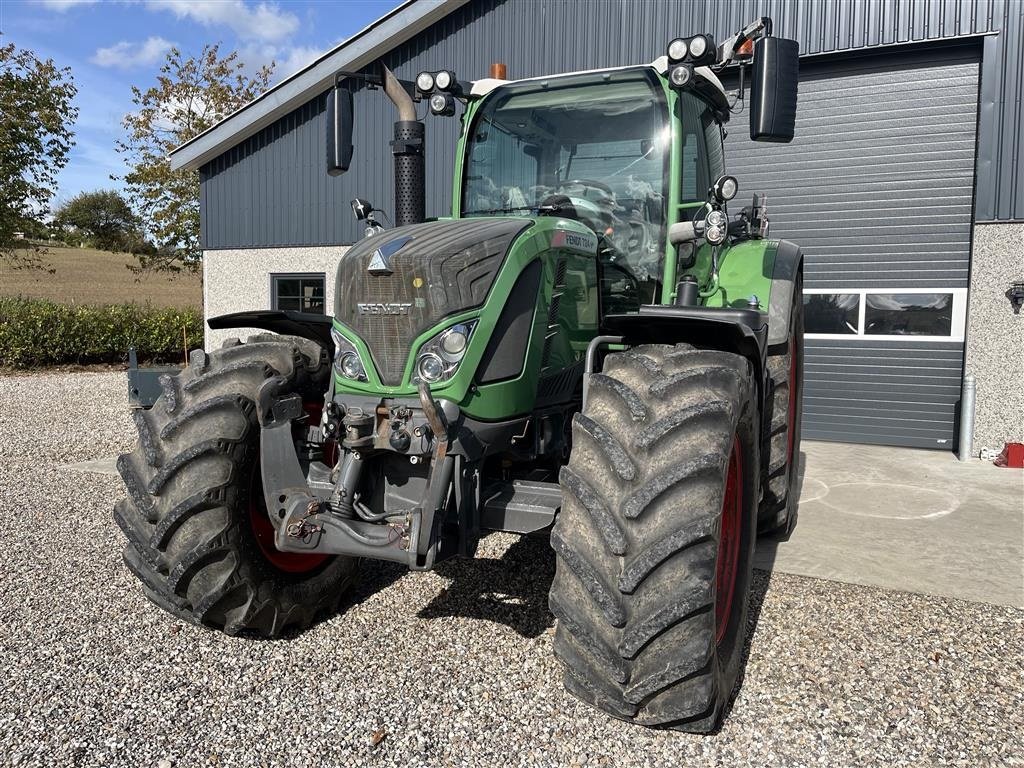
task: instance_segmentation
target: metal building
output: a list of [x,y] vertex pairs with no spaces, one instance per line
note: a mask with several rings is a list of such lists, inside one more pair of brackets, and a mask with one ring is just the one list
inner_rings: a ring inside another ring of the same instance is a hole
[[[358,194],[386,208],[393,198],[389,143],[394,115],[388,100],[357,85],[354,170],[337,178],[324,173],[324,96],[338,70],[360,70],[379,58],[407,80],[422,70],[451,69],[467,80],[484,76],[492,60],[505,61],[513,78],[650,61],[660,55],[671,37],[705,31],[723,39],[760,14],[773,17],[776,35],[798,39],[801,50],[800,105],[796,140],[785,146],[749,142],[743,119],[734,120],[727,143],[727,168],[740,179],[742,193],[767,192],[773,235],[800,242],[806,255],[807,340],[804,433],[807,438],[951,449],[956,445],[958,405],[965,366],[979,379],[975,451],[1024,437],[1024,315],[1016,315],[1006,294],[1013,282],[1024,282],[1024,3],[1020,0],[732,0],[681,3],[664,0],[411,0],[172,154],[172,166],[200,171],[206,314],[273,306],[315,309],[331,302],[333,264],[361,234],[347,203]],[[449,212],[457,118],[428,118],[428,216]]]

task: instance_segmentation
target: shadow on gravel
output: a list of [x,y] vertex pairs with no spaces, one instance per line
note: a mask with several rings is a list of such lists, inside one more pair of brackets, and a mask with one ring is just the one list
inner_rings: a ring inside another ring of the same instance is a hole
[[467,559],[457,558],[440,563],[435,570],[441,576],[452,581],[448,588],[436,597],[417,615],[421,618],[460,617],[496,622],[507,625],[524,637],[536,638],[555,622],[547,607],[548,590],[554,575],[554,554],[546,536],[523,536],[513,543],[500,559],[487,558]]
[[772,572],[755,569],[752,576],[747,619],[747,632],[738,676],[723,718],[723,723],[728,717],[735,700],[743,686],[747,664],[753,643],[756,637],[756,631],[765,597],[770,587]]

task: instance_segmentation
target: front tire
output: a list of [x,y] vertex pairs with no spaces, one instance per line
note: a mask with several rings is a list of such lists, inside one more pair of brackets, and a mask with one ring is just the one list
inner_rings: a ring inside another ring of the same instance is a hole
[[132,411],[140,439],[134,451],[120,456],[117,465],[129,495],[115,506],[114,518],[128,539],[123,555],[126,565],[141,580],[147,598],[181,619],[234,633],[250,630],[272,638],[289,629],[304,629],[320,614],[333,612],[355,574],[356,559],[283,553],[273,548],[273,527],[263,507],[259,467],[259,426],[255,410],[256,392],[267,377],[280,375],[288,378],[290,390],[319,403],[328,385],[330,362],[315,343],[291,337],[260,335],[243,344],[232,342],[208,356],[201,351],[192,352],[191,365],[176,376],[161,377],[163,393],[151,409]]
[[564,501],[550,538],[558,558],[549,603],[558,620],[553,649],[565,668],[565,686],[571,693],[616,717],[642,724],[706,733],[718,727],[741,669],[756,528],[760,433],[752,366],[737,354],[679,346],[643,346],[607,357],[604,371],[591,377],[587,407],[574,419],[572,456],[560,475]]

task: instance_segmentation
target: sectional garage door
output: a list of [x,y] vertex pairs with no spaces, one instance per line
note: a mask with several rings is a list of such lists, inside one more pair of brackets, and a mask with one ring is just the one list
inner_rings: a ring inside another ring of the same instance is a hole
[[807,323],[804,406],[805,438],[948,449],[954,447],[963,363],[963,340],[969,266],[979,69],[977,48],[960,46],[913,53],[868,56],[839,62],[802,60],[797,137],[788,146],[750,142],[744,113],[734,118],[727,141],[727,169],[739,178],[743,205],[754,191],[767,192],[771,235],[799,242],[805,252],[805,306]]

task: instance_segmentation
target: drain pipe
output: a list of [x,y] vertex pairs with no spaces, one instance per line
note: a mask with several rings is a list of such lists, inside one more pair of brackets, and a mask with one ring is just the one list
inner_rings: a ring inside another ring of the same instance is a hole
[[416,120],[415,102],[388,67],[381,64],[385,93],[397,108],[399,120],[394,123],[394,138],[391,144],[394,157],[395,189],[395,227],[422,222],[425,218],[425,163],[424,158],[425,126],[423,122]]
[[974,433],[975,419],[976,385],[975,377],[971,372],[964,375],[962,389],[958,457],[961,462],[966,462],[971,458]]

